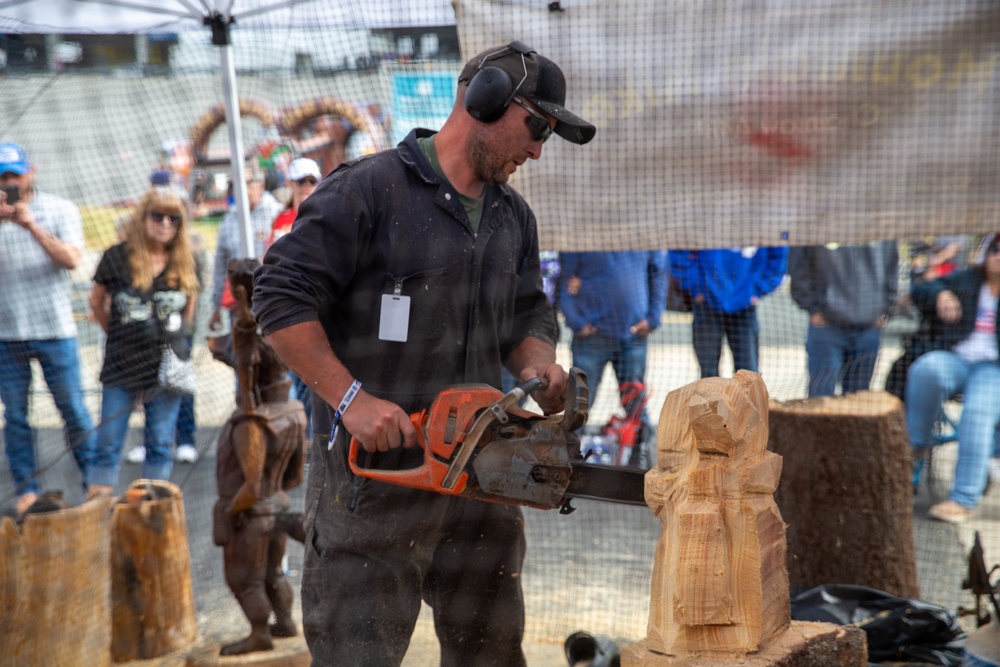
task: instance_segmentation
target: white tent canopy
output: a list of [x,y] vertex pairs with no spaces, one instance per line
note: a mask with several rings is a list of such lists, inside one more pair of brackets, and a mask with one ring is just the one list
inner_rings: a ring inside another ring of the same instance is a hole
[[234,19],[241,27],[314,27],[318,26],[384,28],[406,26],[454,25],[455,19],[450,2],[439,0],[422,0],[415,2],[400,0],[361,1],[299,0],[0,0],[0,32],[44,33],[87,32],[102,34],[125,34],[191,30],[202,26],[204,18],[215,14]]
[[[230,47],[230,26],[298,28],[302,27],[359,28],[383,28],[409,26],[454,25],[455,17],[448,0],[422,0],[416,3],[399,0],[353,0],[342,2],[310,0],[0,0],[0,33],[49,34],[71,33],[118,34],[134,34],[211,29],[213,44],[219,47],[222,90],[226,113],[231,156],[244,156],[234,61]],[[242,159],[232,159],[233,192],[242,225],[243,250],[249,258],[253,253],[253,238]]]

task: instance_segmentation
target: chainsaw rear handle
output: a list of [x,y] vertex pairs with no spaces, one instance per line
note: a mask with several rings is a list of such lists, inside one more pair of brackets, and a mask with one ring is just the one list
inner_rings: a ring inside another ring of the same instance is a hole
[[453,489],[445,489],[441,484],[448,471],[448,465],[434,459],[430,449],[423,426],[427,409],[409,416],[417,432],[417,445],[424,451],[425,461],[420,467],[398,470],[391,470],[362,467],[358,461],[360,451],[364,451],[360,442],[356,437],[352,436],[348,454],[348,463],[354,475],[408,487],[458,495],[463,491],[468,478],[467,474],[463,474]]

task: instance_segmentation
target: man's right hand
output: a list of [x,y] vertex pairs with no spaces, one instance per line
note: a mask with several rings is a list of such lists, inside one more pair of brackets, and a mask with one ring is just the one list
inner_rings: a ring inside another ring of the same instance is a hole
[[402,446],[409,448],[416,444],[417,432],[409,416],[396,404],[373,396],[361,390],[344,413],[342,420],[344,428],[359,441],[365,450],[372,453],[378,451],[385,452]]

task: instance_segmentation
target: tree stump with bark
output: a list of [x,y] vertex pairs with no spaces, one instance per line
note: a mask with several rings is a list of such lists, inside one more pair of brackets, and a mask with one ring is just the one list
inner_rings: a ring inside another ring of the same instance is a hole
[[88,666],[103,667],[111,666],[110,580],[109,559],[110,499],[98,498],[78,506],[42,514],[26,514],[21,528],[9,517],[0,518],[0,665]]
[[859,392],[843,396],[806,399],[770,404],[770,449],[784,458],[784,471],[775,497],[787,525],[789,581],[794,591],[828,583],[864,585],[906,598],[919,598],[912,524],[912,467],[902,402],[887,392]]
[[177,486],[167,481],[140,479],[131,484],[122,501],[114,506],[112,521],[111,576],[112,610],[112,655],[117,662],[158,657],[191,645],[197,636],[189,552],[182,493]]

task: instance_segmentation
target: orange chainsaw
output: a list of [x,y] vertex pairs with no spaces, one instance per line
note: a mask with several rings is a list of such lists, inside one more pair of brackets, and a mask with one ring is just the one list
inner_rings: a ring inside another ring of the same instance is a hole
[[585,372],[573,367],[569,375],[567,408],[562,415],[544,416],[524,410],[517,404],[526,396],[545,385],[544,380],[534,377],[505,394],[490,385],[470,384],[448,387],[439,393],[429,408],[410,415],[418,433],[417,442],[424,452],[423,462],[418,467],[400,470],[388,470],[364,467],[357,458],[365,452],[353,437],[349,449],[349,464],[355,475],[407,487],[507,504],[522,505],[543,509],[559,508],[562,513],[574,511],[569,501],[574,498],[587,498],[644,506],[644,471],[586,463],[580,451],[580,441],[576,431],[584,426],[588,416],[589,396]]

